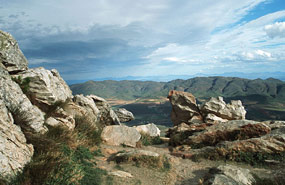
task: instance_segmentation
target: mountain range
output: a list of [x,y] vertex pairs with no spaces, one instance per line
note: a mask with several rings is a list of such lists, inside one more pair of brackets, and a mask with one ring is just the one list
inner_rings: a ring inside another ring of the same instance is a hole
[[258,79],[253,80],[234,77],[225,77],[215,76],[213,77],[197,77],[186,80],[179,79],[166,82],[142,81],[131,81],[127,80],[119,81],[108,80],[104,81],[88,81],[84,83],[76,84],[70,86],[74,94],[85,94],[83,95],[94,94],[107,98],[129,100],[133,100],[139,98],[151,98],[166,97],[169,91],[174,89],[175,90],[189,92],[200,98],[214,97],[218,96],[229,97],[240,97],[257,95],[280,100],[285,99],[285,82],[277,79],[272,78],[264,79],[266,80]]

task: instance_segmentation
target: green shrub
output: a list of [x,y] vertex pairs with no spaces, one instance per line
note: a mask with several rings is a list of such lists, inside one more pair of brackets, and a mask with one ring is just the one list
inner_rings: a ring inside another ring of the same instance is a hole
[[148,135],[149,134],[143,134],[142,132],[141,136],[141,140],[140,138],[141,143],[145,146],[152,145],[158,145],[163,143],[163,141],[159,138],[161,137],[157,136],[153,137]]

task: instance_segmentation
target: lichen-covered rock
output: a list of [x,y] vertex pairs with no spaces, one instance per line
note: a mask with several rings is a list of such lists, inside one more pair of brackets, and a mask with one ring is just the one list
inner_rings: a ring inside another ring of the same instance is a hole
[[206,127],[204,131],[200,132],[197,132],[185,139],[183,143],[186,144],[200,146],[213,146],[220,142],[225,141],[244,140],[246,139],[260,137],[269,133],[270,133],[271,130],[269,126],[263,123],[253,121],[245,120],[234,120],[223,123],[220,123],[212,126]]
[[6,70],[1,66],[2,64],[0,66],[0,83],[1,87],[0,92],[0,99],[2,99],[5,105],[8,109],[13,115],[16,124],[17,124],[24,130],[26,130],[39,133],[43,133],[47,131],[47,129],[44,125],[44,115],[37,107],[33,105],[16,82],[13,81]]
[[136,126],[134,127],[137,131],[141,133],[146,134],[152,137],[159,136],[160,136],[160,129],[153,123],[148,123],[150,124]]
[[26,139],[19,126],[14,124],[13,118],[11,114],[6,107],[3,101],[0,99],[0,176],[5,178],[8,180],[13,177],[19,172],[23,169],[24,165],[28,163],[31,159],[33,155],[34,150],[32,145],[26,143]]
[[28,69],[28,62],[22,52],[19,48],[17,41],[8,33],[4,32],[0,30],[0,61],[5,67],[10,74],[14,74],[18,72],[24,71]]
[[86,97],[89,98],[91,98],[93,100],[100,112],[99,121],[102,125],[120,125],[120,121],[118,117],[114,111],[112,109],[108,102],[104,99],[100,97],[94,95],[90,95]]
[[122,122],[127,122],[131,121],[135,119],[133,114],[131,114],[133,113],[123,108],[118,108],[120,109],[115,110],[115,112],[118,117],[121,123]]
[[136,143],[140,140],[141,136],[141,134],[134,128],[121,125],[111,125],[113,126],[108,126],[104,127],[104,128],[101,135],[102,140],[108,145],[115,145],[113,146],[125,145],[133,147],[136,147]]
[[15,76],[16,77],[20,76],[23,80],[24,79],[28,78],[30,82],[29,81],[28,87],[29,85],[28,92],[32,100],[30,100],[39,105],[48,105],[48,106],[52,105],[56,102],[60,102],[59,101],[63,102],[72,97],[72,93],[68,86],[65,82],[60,76],[58,72],[54,69],[50,71],[45,69],[41,67],[38,68],[30,69],[26,71],[20,73]]
[[197,123],[201,123],[203,122],[203,118],[196,103],[196,99],[195,98],[191,93],[179,91],[172,90],[171,92],[170,90],[168,97],[172,106],[171,119],[175,126],[183,122],[188,124]]
[[250,171],[250,170],[243,168],[231,165],[220,165],[219,167],[213,168],[210,169],[208,174],[205,176],[205,180],[203,183],[203,184],[208,185],[250,185],[254,183],[256,181],[255,180]]
[[203,113],[203,115],[206,115],[210,113],[215,115],[223,119],[230,120],[243,120],[245,119],[246,111],[242,104],[243,103],[239,100],[235,101],[236,100],[231,101],[231,103],[227,104],[224,102],[222,97],[214,98],[212,97],[211,99],[202,106],[201,110]]

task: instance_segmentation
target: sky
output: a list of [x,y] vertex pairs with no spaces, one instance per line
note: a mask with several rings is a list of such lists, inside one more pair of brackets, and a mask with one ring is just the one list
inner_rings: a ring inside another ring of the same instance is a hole
[[123,79],[132,76],[151,77],[153,81],[159,76],[191,75],[200,74],[219,74],[233,72],[251,73],[280,72],[285,72],[285,0],[279,0],[145,0],[47,0],[0,0],[0,29],[10,33],[17,39],[19,45],[29,62],[29,67],[33,68],[42,66],[48,69],[57,69],[65,80],[90,80],[119,78]]

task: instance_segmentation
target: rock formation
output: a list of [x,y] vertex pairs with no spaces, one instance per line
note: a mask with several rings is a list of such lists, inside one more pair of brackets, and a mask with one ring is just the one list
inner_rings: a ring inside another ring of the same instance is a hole
[[174,125],[175,126],[183,122],[186,123],[194,123],[196,122],[201,123],[203,122],[203,118],[196,103],[196,100],[194,96],[190,93],[172,90],[171,92],[170,90],[168,97],[172,106],[171,119]]
[[0,30],[0,60],[10,74],[13,74],[19,72],[24,71],[28,69],[28,62],[22,52],[19,48],[17,41],[8,33],[4,32]]
[[106,125],[120,125],[120,121],[118,117],[114,111],[112,109],[108,102],[104,99],[100,97],[94,95],[90,95],[86,97],[89,98],[91,98],[95,103],[100,112],[99,121],[100,122],[104,123]]
[[[76,123],[76,118],[82,118],[95,125],[93,127],[102,127],[109,125],[120,124],[120,120],[107,101],[102,98],[92,95],[86,97],[82,95],[73,96],[71,91],[66,83],[55,69],[47,70],[41,67],[33,69],[28,69],[28,62],[19,48],[18,44],[11,35],[0,30],[0,127],[0,177],[14,177],[31,159],[34,152],[32,144],[27,144],[25,136],[38,135],[46,133],[48,129],[45,125],[52,127],[66,127],[70,130],[74,129],[76,125],[81,123]],[[129,144],[135,147],[135,142],[140,139],[140,134],[133,128],[128,129],[124,129],[122,135],[127,136],[124,132],[129,133],[132,137],[130,143],[127,141],[121,143]],[[129,111],[127,115],[132,115]],[[131,130],[134,132],[129,132]]]
[[131,121],[135,119],[133,114],[131,114],[133,113],[123,108],[118,108],[120,109],[115,110],[115,112],[118,117],[121,123],[122,122],[127,122]]
[[138,132],[151,136],[151,137],[160,136],[160,130],[154,123],[150,123],[145,125],[134,126],[134,127]]
[[136,143],[140,140],[141,136],[139,132],[134,128],[120,125],[114,125],[112,126],[108,126],[104,127],[104,128],[101,135],[102,139],[106,144],[111,145],[117,146],[121,145],[125,145],[133,147],[136,147]]
[[256,181],[255,180],[250,171],[247,169],[242,168],[231,165],[221,165],[217,167],[210,169],[208,174],[204,177],[204,181],[203,184],[212,185],[220,185],[224,184],[233,185],[250,185],[254,183]]
[[38,68],[30,69],[23,72],[17,74],[15,77],[19,77],[19,76],[23,79],[29,78],[29,84],[28,94],[32,97],[32,102],[41,106],[46,105],[50,106],[59,101],[64,103],[67,99],[72,97],[72,93],[68,86],[65,82],[60,76],[58,72],[54,69],[50,71],[45,69],[41,67]]
[[4,104],[5,103],[0,99],[0,173],[2,177],[8,178],[12,177],[22,170],[25,164],[27,164],[31,159],[33,155],[34,150],[32,145],[26,143],[26,139],[19,126],[15,125],[13,118]]
[[197,106],[195,97],[191,93],[171,90],[168,97],[172,106],[171,119],[175,127],[181,123],[185,123],[191,125],[191,124],[204,123],[204,122],[213,124],[221,122],[226,122],[229,120],[241,120],[245,119],[246,112],[244,107],[242,105],[241,101],[237,100],[238,101],[231,101],[231,103],[227,104],[224,102],[222,97],[212,98],[201,106]]

